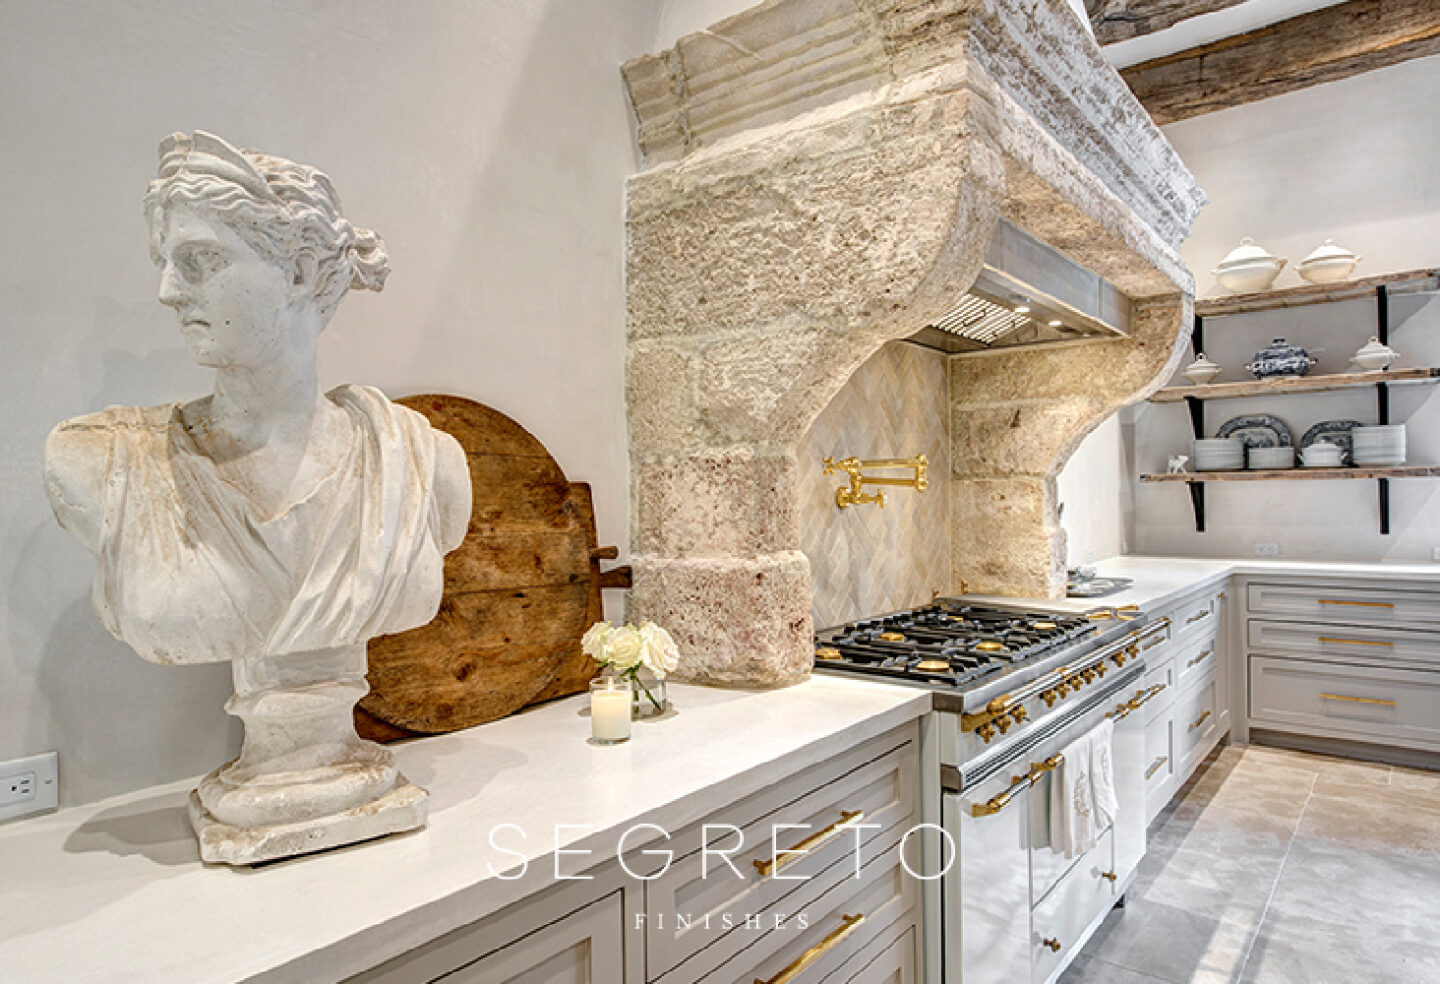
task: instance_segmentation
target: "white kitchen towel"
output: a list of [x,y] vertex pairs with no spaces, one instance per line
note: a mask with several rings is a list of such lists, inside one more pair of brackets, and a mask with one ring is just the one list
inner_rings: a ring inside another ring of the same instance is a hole
[[1050,806],[1050,845],[1053,852],[1075,859],[1096,844],[1100,830],[1096,825],[1091,776],[1091,753],[1090,734],[1086,733],[1061,750],[1062,762],[1052,774]]
[[1106,718],[1089,733],[1091,748],[1091,776],[1097,836],[1113,824],[1120,805],[1116,793],[1113,760],[1113,721]]

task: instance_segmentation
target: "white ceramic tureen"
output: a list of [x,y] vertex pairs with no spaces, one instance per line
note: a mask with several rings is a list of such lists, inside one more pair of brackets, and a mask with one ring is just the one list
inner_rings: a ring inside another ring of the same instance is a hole
[[1269,288],[1287,261],[1269,253],[1247,236],[1242,242],[1223,259],[1212,272],[1222,287],[1231,292],[1259,291]]
[[1199,353],[1197,359],[1186,367],[1182,372],[1183,376],[1193,384],[1202,385],[1208,383],[1218,376],[1222,369],[1220,365],[1207,358],[1204,353]]
[[1350,361],[1364,370],[1384,370],[1399,357],[1399,353],[1379,341],[1378,337],[1372,336],[1366,344],[1356,351]]
[[1329,283],[1343,280],[1350,276],[1362,257],[1350,251],[1335,245],[1333,239],[1326,238],[1325,242],[1298,264],[1297,271],[1301,277],[1311,283]]

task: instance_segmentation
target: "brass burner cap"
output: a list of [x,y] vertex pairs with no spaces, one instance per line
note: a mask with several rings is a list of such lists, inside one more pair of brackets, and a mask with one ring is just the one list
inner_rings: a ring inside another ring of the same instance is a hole
[[1007,647],[1003,643],[987,640],[976,643],[974,648],[979,651],[986,652],[1002,652],[1007,651]]
[[925,659],[916,664],[915,669],[920,671],[929,672],[948,672],[950,669],[949,661],[937,659]]
[[1038,630],[1045,631],[1052,630],[1058,628],[1057,623],[1049,621],[1039,621],[1031,623],[1031,627]]
[[815,657],[819,660],[831,661],[843,659],[843,655],[838,649],[831,647],[818,647],[815,651]]
[[877,637],[880,641],[899,642],[905,641],[905,636],[897,632],[882,632]]

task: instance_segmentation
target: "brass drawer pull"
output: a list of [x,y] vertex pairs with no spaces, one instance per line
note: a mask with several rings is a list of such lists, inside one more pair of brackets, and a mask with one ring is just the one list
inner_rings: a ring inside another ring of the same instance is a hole
[[1206,710],[1189,725],[1189,730],[1193,730],[1199,727],[1210,717],[1212,712],[1210,710]]
[[1168,756],[1160,756],[1157,760],[1150,765],[1145,774],[1145,779],[1148,780],[1168,761]]
[[1318,599],[1318,603],[1322,605],[1339,605],[1363,607],[1368,607],[1387,608],[1391,609],[1395,608],[1395,604],[1388,602],[1360,601],[1352,600]]
[[1054,952],[1059,952],[1063,946],[1058,939],[1050,938],[1044,938],[1041,944]]
[[848,826],[864,819],[864,811],[842,811],[840,819],[829,826],[807,837],[791,848],[779,851],[775,858],[764,860],[756,860],[752,862],[762,878],[767,877],[800,859],[807,853],[841,833]]
[[1105,871],[1100,873],[1100,877],[1107,880],[1113,884],[1117,881],[1118,877],[1117,873],[1113,871]]
[[1220,591],[1217,596],[1219,600],[1224,600],[1228,597],[1225,591]]
[[1213,649],[1206,649],[1196,656],[1187,662],[1187,668],[1195,666],[1202,662],[1213,653]]
[[1167,641],[1164,635],[1160,634],[1153,637],[1146,641],[1144,645],[1141,647],[1142,651],[1147,651],[1150,649]]
[[1377,705],[1391,707],[1397,706],[1396,701],[1385,699],[1359,697],[1326,693],[1320,693],[1321,699]]
[[1189,617],[1186,621],[1187,625],[1198,622],[1210,616],[1211,612],[1207,609]]
[[1387,647],[1393,647],[1394,643],[1391,641],[1377,640],[1362,640],[1332,637],[1318,637],[1318,642],[1325,644],[1342,644]]
[[847,916],[841,915],[842,925],[832,932],[769,980],[755,978],[754,984],[787,984],[795,979],[827,952],[841,942],[865,922],[866,916],[861,914]]

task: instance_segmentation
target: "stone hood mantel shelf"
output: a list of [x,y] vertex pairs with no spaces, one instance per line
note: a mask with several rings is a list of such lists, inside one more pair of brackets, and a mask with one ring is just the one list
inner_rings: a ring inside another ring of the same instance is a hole
[[887,340],[908,336],[941,318],[974,283],[999,219],[1012,223],[1119,287],[1135,304],[1129,337],[951,358],[952,578],[985,593],[1041,597],[1064,593],[1064,537],[1059,524],[1054,478],[1081,438],[1120,406],[1147,396],[1172,371],[1190,315],[1193,281],[1177,252],[1205,196],[1063,0],[773,0],[624,65],[645,166],[627,190],[628,395],[633,478],[633,610],[666,625],[681,643],[686,679],[757,687],[792,682],[808,674],[812,659],[809,566],[798,545],[795,448],[812,421],[859,364]]

